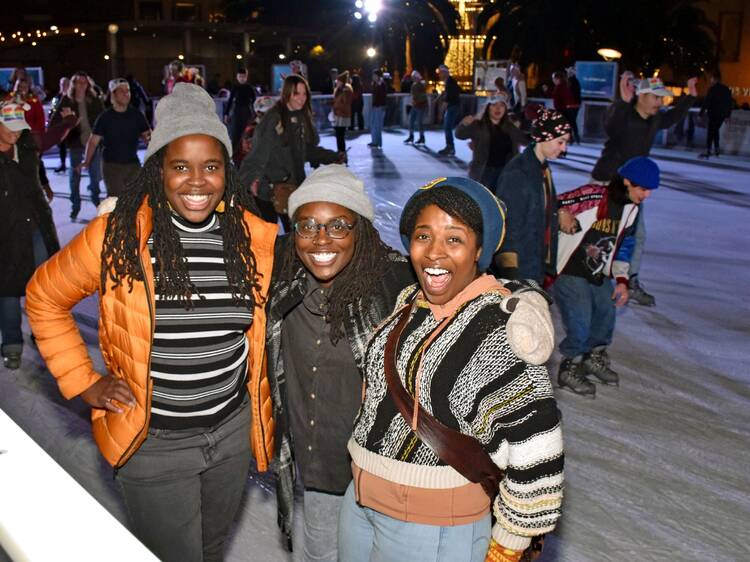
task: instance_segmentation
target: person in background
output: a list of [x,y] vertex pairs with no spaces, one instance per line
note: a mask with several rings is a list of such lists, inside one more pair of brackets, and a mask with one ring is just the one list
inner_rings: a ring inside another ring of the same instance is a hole
[[[70,79],[67,77],[61,77],[59,81],[59,92],[53,97],[48,117],[48,120],[51,120],[53,114],[57,109],[60,102],[67,92],[70,85]],[[58,145],[60,161],[60,166],[54,169],[55,174],[61,174],[66,173],[67,169],[66,166],[67,150],[64,142],[60,142]]]
[[460,108],[460,96],[461,90],[456,81],[450,74],[450,70],[445,64],[438,66],[438,74],[441,81],[443,81],[444,88],[437,100],[437,106],[444,108],[443,119],[443,126],[445,137],[446,146],[437,153],[446,156],[451,156],[455,154],[453,134],[453,129],[459,116]]
[[414,142],[414,130],[418,127],[419,133],[419,137],[415,144],[420,145],[425,145],[424,126],[424,118],[425,112],[428,106],[428,99],[426,89],[426,84],[421,75],[417,70],[413,70],[411,74],[410,86],[411,102],[411,109],[409,117],[409,135],[403,143],[408,144]]
[[346,446],[362,395],[363,354],[369,335],[391,311],[401,290],[415,281],[411,267],[406,259],[383,243],[373,225],[374,209],[362,182],[345,166],[333,164],[316,169],[289,198],[289,210],[294,226],[293,232],[278,241],[268,314],[267,342],[269,375],[273,391],[275,416],[281,433],[277,481],[278,520],[287,544],[291,548],[295,481],[298,474],[303,482],[304,538],[303,560],[336,562],[339,513],[344,493],[352,477],[350,461]]
[[32,134],[30,125],[26,121],[24,106],[11,99],[0,100],[0,335],[2,339],[0,350],[5,368],[13,370],[20,368],[24,343],[23,339],[21,299],[25,294],[25,288],[35,269],[60,248],[51,209],[48,202],[52,200],[52,193],[47,186],[46,196],[39,178],[40,153],[59,142],[61,137],[76,124],[76,117],[69,108],[61,110],[59,124],[36,135]]
[[472,147],[472,161],[469,167],[469,177],[493,191],[505,166],[518,153],[520,145],[528,145],[530,141],[529,136],[513,124],[507,113],[508,99],[504,93],[496,92],[487,99],[487,103],[480,117],[472,115],[464,117],[455,130],[455,136],[459,139],[470,139]]
[[[673,126],[686,115],[697,99],[696,78],[690,78],[687,82],[688,95],[680,96],[678,101],[671,109],[661,111],[663,97],[672,95],[660,78],[656,77],[635,81],[632,72],[626,71],[621,77],[619,91],[621,96],[606,109],[604,129],[607,135],[601,154],[592,171],[592,181],[606,185],[626,161],[636,156],[647,156],[659,131]],[[655,297],[646,292],[639,280],[640,267],[646,236],[644,208],[641,206],[636,227],[635,239],[636,243],[630,263],[630,296],[634,303],[646,306],[655,306]]]
[[504,94],[508,97],[510,103],[510,94],[507,87],[505,80],[502,76],[499,76],[495,79],[494,84],[497,92]]
[[[60,117],[62,109],[69,108],[75,113],[78,119],[78,125],[67,134],[65,141],[69,156],[69,176],[71,208],[70,218],[75,221],[81,209],[80,184],[81,180],[80,165],[83,160],[85,147],[92,133],[92,127],[100,113],[105,110],[103,104],[93,88],[93,81],[83,70],[72,75],[70,88],[61,101],[50,120],[51,125],[56,125]],[[101,160],[101,151],[95,151],[89,163],[89,189],[93,206],[98,206],[100,202]]]
[[[274,453],[274,428],[265,369],[265,308],[272,270],[277,227],[262,221],[230,162],[232,146],[225,126],[217,115],[214,100],[198,85],[178,83],[156,106],[156,127],[142,169],[132,187],[119,198],[113,211],[96,217],[65,247],[37,270],[27,288],[26,309],[40,352],[65,398],[81,397],[92,409],[93,435],[103,457],[114,467],[135,535],[161,560],[220,562],[223,558],[224,544],[244,493],[252,448],[260,471],[266,471]],[[71,311],[83,297],[99,294],[101,331],[100,346],[108,374],[96,371]]]
[[351,108],[352,119],[350,129],[352,132],[355,128],[360,131],[364,129],[364,117],[363,112],[364,104],[362,83],[359,74],[356,73],[351,76],[352,97]]
[[351,125],[351,120],[353,91],[349,81],[349,72],[345,71],[337,76],[336,84],[332,109],[334,117],[333,123],[336,139],[338,153],[346,153],[346,131]]
[[246,127],[241,137],[240,146],[240,150],[234,154],[233,159],[235,165],[239,168],[243,159],[249,154],[252,149],[253,137],[255,130],[265,114],[276,105],[276,99],[270,96],[259,96],[254,103],[254,111],[255,117]]
[[240,177],[243,186],[254,195],[261,215],[264,219],[275,224],[280,218],[287,233],[292,229],[287,212],[289,195],[305,180],[305,163],[308,162],[315,167],[324,164],[346,162],[346,153],[338,153],[319,146],[319,135],[313,123],[309,86],[304,78],[298,75],[289,75],[284,79],[280,97],[275,106],[267,112],[253,134],[252,150],[244,159],[240,168]]
[[719,70],[715,69],[709,73],[710,86],[701,108],[700,115],[708,113],[707,138],[706,151],[698,156],[707,160],[711,155],[713,146],[715,156],[718,157],[720,153],[720,129],[725,120],[730,117],[733,106],[731,91],[728,87],[721,82],[721,75]]
[[578,113],[582,104],[581,87],[580,82],[577,78],[575,66],[571,66],[566,69],[568,87],[572,97],[572,106],[569,112],[566,116],[571,125],[573,134],[573,140],[576,144],[580,144],[580,137],[577,123]]
[[236,74],[237,83],[233,87],[229,99],[224,108],[224,122],[229,124],[230,134],[234,149],[238,150],[241,135],[248,123],[252,120],[253,115],[253,107],[256,97],[256,92],[254,87],[248,81],[248,72],[246,68],[239,68]]
[[567,150],[571,129],[570,125],[561,113],[545,109],[541,109],[532,123],[531,136],[533,143],[522,153],[514,157],[505,167],[498,181],[496,194],[507,206],[507,238],[500,253],[495,256],[495,269],[502,279],[531,279],[541,285],[545,284],[547,278],[555,275],[557,248],[558,216],[556,193],[549,162],[558,158]]
[[562,72],[554,72],[552,76],[554,86],[551,93],[555,110],[563,114],[571,125],[572,133],[571,142],[576,142],[580,143],[575,122],[580,106],[580,102],[576,102],[572,92],[567,82],[566,75]]
[[659,167],[648,157],[635,157],[622,165],[607,186],[589,185],[559,195],[557,199],[561,215],[559,242],[557,252],[557,270],[559,274],[552,287],[565,329],[565,337],[559,346],[563,359],[558,374],[558,383],[560,387],[585,396],[596,396],[596,386],[585,378],[591,374],[602,384],[619,385],[619,375],[611,368],[607,348],[612,342],[616,318],[616,309],[625,305],[629,300],[628,281],[630,260],[635,242],[633,236],[640,206],[659,186]]
[[[9,94],[7,99],[16,103],[24,108],[24,113],[25,119],[31,128],[31,132],[38,145],[40,145],[45,131],[45,120],[44,109],[40,100],[31,90],[30,78],[21,75],[16,81],[13,91]],[[45,193],[51,194],[52,193],[42,157],[42,152],[40,152],[40,164],[38,168],[39,179]]]
[[523,119],[525,108],[528,102],[526,80],[522,72],[519,64],[516,63],[511,65],[510,70],[511,79],[509,83],[512,94],[512,104],[513,102],[512,112]]
[[370,115],[370,125],[371,141],[367,146],[374,149],[382,149],[382,133],[385,119],[385,115],[387,100],[387,86],[383,78],[383,71],[377,68],[372,75],[372,105]]
[[[339,558],[348,562],[388,561],[445,562],[519,561],[536,536],[552,531],[561,513],[563,482],[563,445],[560,421],[548,373],[542,365],[555,345],[546,298],[529,289],[516,298],[509,287],[485,273],[504,236],[503,206],[484,186],[465,177],[437,179],[413,194],[404,207],[399,229],[419,283],[402,290],[393,313],[374,330],[365,352],[364,398],[348,445],[354,477],[344,497],[339,524]],[[524,308],[529,314],[520,331],[516,327]]]
[[86,145],[84,157],[79,169],[89,168],[101,143],[103,147],[102,158],[102,169],[108,197],[118,197],[123,194],[130,181],[136,177],[141,168],[137,153],[140,139],[147,144],[150,138],[151,130],[143,114],[130,104],[131,94],[129,82],[124,78],[115,78],[108,83],[112,106],[101,113],[95,121],[92,132]]

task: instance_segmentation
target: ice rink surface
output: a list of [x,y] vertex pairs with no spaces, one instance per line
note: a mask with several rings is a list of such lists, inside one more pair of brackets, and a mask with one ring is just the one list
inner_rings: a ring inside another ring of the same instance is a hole
[[[619,312],[614,342],[610,350],[613,366],[621,375],[620,388],[598,386],[595,401],[565,392],[556,392],[563,419],[566,454],[564,515],[555,533],[548,540],[543,560],[578,561],[671,560],[750,560],[750,179],[750,160],[732,156],[700,162],[695,152],[657,149],[652,153],[662,169],[662,186],[646,204],[647,240],[640,277],[645,288],[657,298],[655,309],[630,305]],[[119,520],[127,520],[110,471],[91,440],[87,408],[81,400],[64,401],[34,347],[26,344],[22,369],[12,372],[0,367],[0,406]],[[348,140],[350,168],[362,178],[376,205],[376,225],[388,243],[401,250],[396,228],[402,205],[415,188],[438,176],[466,175],[470,152],[464,141],[457,141],[457,157],[443,158],[435,153],[444,145],[442,132],[428,131],[426,149],[403,145],[404,131],[385,131],[383,151],[369,151],[369,134]],[[282,550],[277,529],[272,477],[251,473],[244,502],[227,551],[227,560],[287,561],[301,559],[300,541],[293,557]],[[558,194],[585,183],[602,146],[586,144],[572,147],[567,157],[551,164]],[[92,204],[85,202],[76,224],[70,222],[66,177],[53,174],[57,156],[45,157],[56,198],[52,204],[62,243],[69,241],[95,213]],[[96,303],[93,298],[83,302],[73,311],[97,365],[102,366],[96,339]],[[555,384],[559,359],[556,353],[547,364]],[[334,148],[335,138],[325,135],[321,144]],[[300,517],[296,518],[296,538],[301,539]],[[82,535],[86,533],[86,521],[79,522]]]

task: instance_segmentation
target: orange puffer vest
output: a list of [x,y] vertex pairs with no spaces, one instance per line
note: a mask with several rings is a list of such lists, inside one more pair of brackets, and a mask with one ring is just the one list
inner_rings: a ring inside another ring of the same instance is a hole
[[[69,399],[79,395],[99,379],[71,312],[74,305],[87,296],[99,291],[99,334],[101,351],[109,373],[126,381],[138,404],[119,414],[100,409],[92,409],[93,434],[98,447],[108,462],[115,467],[123,466],[145,440],[149,425],[152,385],[149,373],[155,303],[154,277],[147,241],[152,229],[152,215],[148,202],[144,201],[137,214],[137,230],[144,281],[135,281],[131,292],[127,282],[115,289],[109,287],[102,297],[100,289],[101,254],[108,215],[97,217],[65,247],[37,270],[27,286],[26,310],[41,353],[65,397]],[[270,284],[277,227],[245,211],[244,220],[251,233],[251,246],[255,256],[260,286],[256,299],[253,321],[247,333],[250,349],[248,360],[248,387],[252,408],[251,448],[260,471],[266,471],[273,456],[275,427],[269,383],[266,374],[265,341],[265,304]]]

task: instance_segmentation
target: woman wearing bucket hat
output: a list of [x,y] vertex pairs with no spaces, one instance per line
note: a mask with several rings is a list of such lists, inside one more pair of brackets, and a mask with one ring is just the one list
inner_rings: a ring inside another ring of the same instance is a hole
[[[146,153],[144,166],[112,212],[94,219],[77,237],[37,271],[28,286],[27,313],[41,353],[66,399],[79,396],[92,407],[93,434],[103,456],[115,468],[136,536],[162,560],[221,560],[224,542],[242,496],[252,449],[260,470],[266,470],[273,454],[274,425],[270,412],[270,390],[264,374],[265,312],[277,227],[259,219],[230,162],[232,145],[210,96],[199,86],[179,82],[156,108],[157,125]],[[100,302],[100,344],[108,374],[96,373],[71,312],[77,301],[98,291]]]
[[[402,291],[395,312],[374,331],[365,354],[365,396],[349,444],[354,477],[344,497],[339,528],[339,558],[351,562],[381,560],[446,561],[519,560],[534,536],[551,531],[561,512],[563,455],[559,418],[547,370],[519,358],[518,334],[510,323],[529,312],[524,328],[530,348],[551,340],[550,324],[529,301],[545,299],[535,292],[524,293],[533,299],[517,299],[492,276],[484,274],[504,236],[504,207],[483,185],[465,178],[441,178],[422,188],[408,200],[401,218],[400,231],[420,283]],[[493,509],[497,522],[492,528],[489,508]],[[548,349],[535,359],[546,360]]]
[[585,377],[588,373],[604,384],[619,385],[619,375],[611,369],[607,348],[611,344],[616,320],[615,309],[624,306],[628,301],[628,281],[640,206],[659,185],[659,168],[654,161],[646,157],[634,157],[620,167],[608,186],[588,185],[560,195],[558,199],[559,207],[575,218],[573,228],[560,233],[557,254],[557,270],[560,274],[553,286],[554,295],[560,310],[566,334],[559,347],[563,358],[558,375],[559,386],[581,395],[594,396],[596,389]]
[[532,279],[541,284],[545,281],[545,277],[554,275],[558,222],[555,188],[548,162],[556,159],[566,151],[571,133],[571,126],[560,112],[542,109],[532,123],[531,138],[534,143],[508,163],[498,181],[496,194],[506,203],[508,210],[508,237],[503,249],[496,257],[495,266],[501,277],[515,279]]
[[401,290],[415,281],[411,267],[407,260],[383,243],[373,225],[374,209],[361,180],[345,166],[333,164],[316,169],[289,198],[289,209],[294,231],[278,240],[268,315],[267,342],[269,374],[281,436],[277,478],[278,522],[290,548],[291,542],[296,466],[304,486],[304,560],[336,561],[339,511],[344,493],[352,477],[346,444],[361,401],[363,354],[369,334],[391,312]]
[[519,146],[529,144],[530,140],[527,134],[514,125],[507,113],[508,98],[506,94],[497,91],[487,99],[487,103],[480,117],[470,115],[462,119],[454,132],[457,139],[470,139],[472,144],[472,161],[469,168],[469,177],[493,191],[505,165],[519,152]]

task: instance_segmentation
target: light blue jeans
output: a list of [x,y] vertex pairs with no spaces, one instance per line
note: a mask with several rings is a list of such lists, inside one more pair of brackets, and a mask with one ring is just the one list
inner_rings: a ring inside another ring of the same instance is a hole
[[[69,148],[69,155],[70,162],[69,169],[69,176],[70,198],[73,211],[77,212],[80,211],[81,203],[80,191],[81,173],[76,171],[76,167],[82,163],[84,155],[84,148]],[[101,148],[97,147],[88,170],[90,183],[88,188],[91,194],[92,203],[98,207],[100,200],[100,182],[102,178]]]
[[645,218],[644,213],[645,207],[642,202],[639,207],[634,236],[635,242],[630,263],[629,274],[632,276],[638,275],[640,269],[640,265],[645,244],[646,236]]
[[303,506],[304,520],[304,562],[338,562],[338,552],[337,543],[339,520],[343,496],[324,493],[305,489]]
[[370,120],[371,142],[374,146],[382,146],[382,132],[384,124],[386,106],[371,107]]
[[339,524],[339,561],[347,562],[483,562],[487,553],[491,532],[491,517],[489,513],[476,523],[456,526],[438,526],[399,521],[369,508],[359,506],[355,500],[353,483],[350,484],[344,497]]

